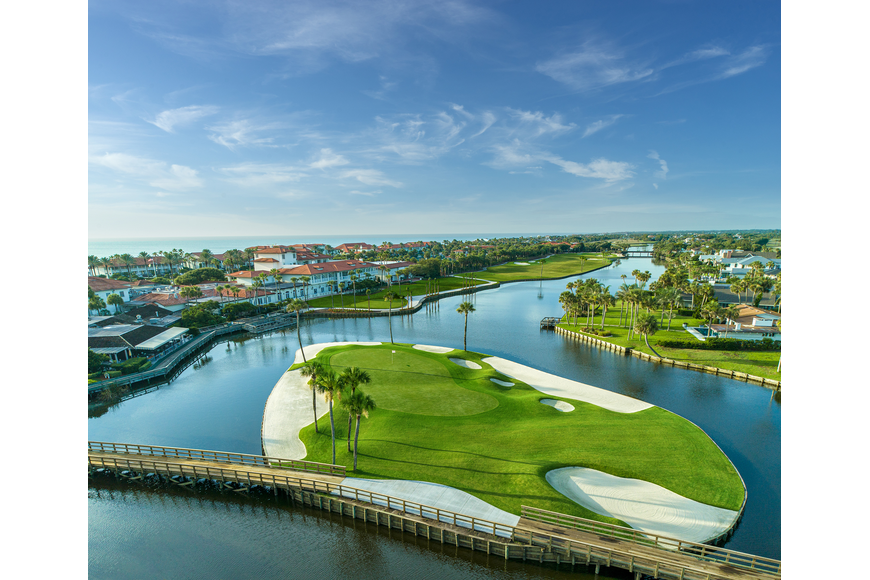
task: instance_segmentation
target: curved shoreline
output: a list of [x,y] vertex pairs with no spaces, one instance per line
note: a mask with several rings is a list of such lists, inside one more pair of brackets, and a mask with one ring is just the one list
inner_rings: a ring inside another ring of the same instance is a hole
[[[288,370],[276,384],[266,403],[262,429],[262,443],[265,455],[302,459],[308,454],[299,437],[300,430],[311,423],[310,391],[303,381],[299,370]],[[591,404],[617,412],[628,413],[638,412],[656,406],[623,395],[574,381],[496,357],[487,357],[480,360],[506,376],[516,378],[542,393]],[[437,508],[464,513],[456,505],[461,505],[463,509],[474,509],[468,515],[512,525],[498,508],[458,489],[433,482],[402,480],[375,480],[346,478],[347,485],[364,489],[359,482],[371,482],[372,491],[423,503]],[[648,526],[639,526],[637,522],[650,517],[642,513],[636,519],[629,510],[627,519],[622,512],[613,515],[605,508],[599,511],[580,501],[573,494],[554,485],[548,472],[545,479],[556,491],[583,507],[606,517],[615,517],[629,524],[633,520],[635,529],[698,542],[696,537],[685,537],[667,528],[667,519]],[[745,483],[733,463],[713,440],[720,453],[724,454],[740,480],[745,494],[739,511],[723,510],[735,515],[729,523],[716,529],[716,535],[701,541],[709,542],[728,537],[740,519],[746,504],[747,494]],[[351,344],[374,345],[383,343],[336,342],[307,345],[304,352],[312,358],[324,348]],[[699,512],[721,509],[688,499],[664,488],[660,488],[668,493],[707,508],[698,508]],[[614,485],[610,496],[617,498],[624,493],[625,485]],[[321,400],[320,417],[329,412],[326,403]],[[420,345],[422,351],[447,348]],[[692,422],[680,417],[694,426],[711,441],[709,435]],[[633,479],[643,485],[661,487],[643,480]],[[608,478],[621,479],[602,472],[596,472]],[[297,350],[296,359],[300,363],[302,350]],[[689,517],[686,521],[695,522],[698,518]],[[579,467],[567,467],[562,469],[588,469]],[[672,519],[672,512],[662,512]],[[661,534],[660,529],[668,530]]]

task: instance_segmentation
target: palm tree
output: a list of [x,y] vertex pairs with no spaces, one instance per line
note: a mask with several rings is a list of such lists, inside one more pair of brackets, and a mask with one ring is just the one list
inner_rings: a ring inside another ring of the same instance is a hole
[[118,293],[112,293],[107,296],[106,302],[110,305],[114,306],[116,314],[120,312],[120,307],[123,303],[123,299]]
[[293,297],[296,298],[296,285],[300,278],[296,277],[291,277],[290,279],[293,285]]
[[654,314],[642,314],[638,316],[634,329],[636,332],[643,335],[646,346],[656,356],[661,358],[659,354],[652,348],[648,341],[648,336],[653,335],[658,329],[658,322]]
[[598,304],[602,306],[603,310],[601,324],[600,328],[603,329],[604,327],[608,305],[613,304],[614,300],[613,296],[610,293],[609,286],[604,286],[600,288],[598,296]]
[[467,351],[467,326],[468,314],[475,312],[475,307],[471,302],[465,301],[460,304],[456,311],[461,314],[465,316],[463,351]]
[[317,377],[316,385],[319,392],[323,394],[329,405],[329,410],[331,427],[332,447],[332,464],[336,463],[335,434],[335,428],[333,410],[333,401],[342,398],[340,394],[342,386],[342,382],[337,374],[330,368],[325,368]]
[[711,329],[712,321],[720,317],[720,309],[718,303],[714,302],[710,302],[703,307],[701,311],[701,314],[704,319],[708,321],[707,333],[706,336],[709,337],[711,333]]
[[392,301],[400,298],[396,292],[390,290],[384,294],[383,299],[389,302],[389,312],[388,316],[390,333],[390,341],[393,345],[393,337],[391,323]]
[[368,302],[368,307],[370,313],[371,310],[371,303],[370,305],[371,299],[371,291],[370,289],[366,289],[366,294]]
[[[357,367],[349,367],[342,372],[340,377],[346,387],[349,387],[351,391],[350,396],[353,397],[356,391],[356,387],[362,384],[369,384],[371,381],[371,377],[368,372]],[[347,444],[347,450],[350,451],[351,414],[349,414],[348,419]]]
[[92,276],[96,278],[96,268],[99,264],[100,259],[95,255],[88,255],[88,266]]
[[356,292],[355,289],[355,283],[358,278],[359,277],[355,274],[351,274],[350,277],[351,282],[353,287],[353,306],[354,310],[356,308],[355,303]]
[[214,254],[208,249],[203,249],[201,253],[198,261],[207,265],[214,258]]
[[309,276],[304,276],[300,279],[302,280],[303,290],[303,297],[306,301],[308,297],[307,294],[307,288],[309,284],[310,278]]
[[301,340],[300,321],[300,312],[308,306],[304,301],[294,298],[289,303],[286,307],[287,312],[296,312],[297,330],[297,334],[303,358],[303,362],[307,362]]
[[256,279],[258,280],[253,281],[252,285],[251,285],[254,290],[255,298],[257,303],[256,307],[257,309],[257,313],[259,313],[259,288],[264,287],[264,282],[260,279]]
[[359,432],[361,416],[368,418],[370,412],[376,409],[376,404],[372,397],[364,393],[360,390],[349,396],[345,396],[340,400],[342,407],[349,413],[349,421],[351,416],[355,416],[356,423],[353,452],[353,471],[357,471],[358,445]]
[[317,361],[313,360],[311,361],[307,361],[301,369],[301,375],[308,378],[308,384],[312,391],[313,399],[314,422],[315,426],[315,432],[319,433],[317,421],[316,399],[317,389],[317,379],[324,369],[323,365]]
[[737,307],[733,305],[728,306],[720,310],[720,315],[726,318],[726,325],[725,338],[727,338],[728,326],[728,321],[735,321],[740,315],[740,311]]
[[117,257],[126,267],[128,274],[128,278],[131,283],[133,279],[132,273],[130,268],[131,264],[135,264],[135,257],[128,253],[125,253],[118,256]]

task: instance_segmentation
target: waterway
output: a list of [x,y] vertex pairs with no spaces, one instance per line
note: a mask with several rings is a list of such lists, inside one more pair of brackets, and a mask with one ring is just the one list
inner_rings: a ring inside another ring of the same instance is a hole
[[[409,572],[435,578],[536,578],[585,577],[562,567],[488,560],[485,554],[461,553],[407,535],[341,519],[336,516],[257,500],[147,489],[99,481],[89,484],[89,572],[92,577],[257,577],[282,575],[303,578],[357,577],[386,578],[407,576]],[[506,284],[495,290],[446,299],[409,317],[392,317],[394,341],[462,347],[464,317],[454,311],[462,300],[471,299],[477,310],[469,316],[468,349],[507,358],[549,372],[641,399],[686,417],[706,431],[735,464],[749,489],[745,514],[726,548],[774,558],[780,558],[780,471],[781,405],[768,389],[720,377],[656,365],[574,342],[538,327],[541,318],[562,314],[557,297],[573,279]],[[260,429],[264,405],[273,385],[290,364],[299,345],[295,330],[219,343],[201,361],[184,371],[176,380],[148,394],[89,412],[89,439],[260,453]],[[301,333],[304,344],[337,341],[389,341],[387,318],[362,319],[316,320],[303,323]],[[633,269],[648,270],[656,277],[664,270],[647,259],[633,258],[581,277],[595,277],[615,291]],[[627,578],[616,571],[602,571],[598,578]]]

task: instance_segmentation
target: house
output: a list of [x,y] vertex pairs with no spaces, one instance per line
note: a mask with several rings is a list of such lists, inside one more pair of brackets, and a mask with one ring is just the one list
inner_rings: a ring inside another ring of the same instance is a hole
[[127,282],[106,278],[94,277],[88,276],[88,287],[106,303],[108,295],[115,293],[119,295],[127,303],[131,298],[131,284]]
[[745,304],[740,304],[736,307],[740,313],[735,319],[727,319],[725,324],[713,324],[709,325],[711,336],[732,338],[746,340],[761,340],[766,337],[775,340],[781,340],[781,330],[780,325],[781,315]]
[[166,328],[151,325],[123,324],[116,324],[103,327],[88,327],[88,348],[99,354],[106,354],[112,362],[120,362],[133,357],[143,356],[153,358],[173,347],[189,339],[187,333],[189,329],[180,327]]
[[[752,293],[743,292],[741,296],[731,291],[730,284],[712,284],[714,295],[713,299],[718,302],[721,306],[740,304],[753,297]],[[771,292],[762,293],[762,298],[760,302],[760,306],[771,308],[775,308],[776,304],[776,295]],[[682,292],[682,302],[685,307],[690,307],[692,302],[691,294]]]
[[[136,276],[149,278],[157,276],[170,274],[170,263],[164,256],[153,256],[148,258],[139,257],[135,257],[134,262],[129,265],[129,272]],[[128,274],[128,266],[121,260],[115,259],[107,266],[95,266],[93,269],[96,275],[110,276],[114,274]],[[173,269],[177,271],[179,264],[173,264]]]
[[[377,265],[359,260],[337,260],[335,261],[315,262],[293,267],[277,268],[284,282],[277,287],[282,300],[290,297],[311,298],[339,292],[342,284],[349,288],[352,284],[351,276],[356,275],[358,279],[375,278],[378,273]],[[239,271],[228,274],[228,278],[249,288],[265,271],[252,271]],[[267,287],[271,288],[275,281],[271,274],[265,277]],[[308,277],[307,284],[303,286],[303,277]]]
[[163,308],[172,312],[178,312],[186,307],[187,301],[176,291],[167,292],[153,292],[136,297],[129,302],[129,306],[139,307],[150,303],[159,305]]
[[335,250],[340,253],[353,254],[359,252],[373,250],[375,246],[365,243],[361,242],[359,243],[348,243],[342,244],[336,247]]
[[151,303],[136,307],[123,313],[117,314],[113,316],[99,316],[89,317],[89,326],[96,326],[103,327],[115,324],[138,324],[151,323],[162,318],[172,316],[173,312],[154,303]]

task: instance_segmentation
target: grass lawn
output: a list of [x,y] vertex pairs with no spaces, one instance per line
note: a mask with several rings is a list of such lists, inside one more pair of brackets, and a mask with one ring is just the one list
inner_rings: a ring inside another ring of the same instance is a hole
[[[671,322],[671,331],[661,330],[649,338],[649,342],[659,355],[679,361],[705,365],[747,373],[757,376],[774,380],[781,381],[781,373],[776,371],[780,356],[780,352],[734,351],[716,351],[696,349],[679,349],[656,346],[660,340],[672,340],[695,341],[694,337],[682,328],[682,324],[686,323],[691,327],[697,327],[707,322],[691,317],[678,316],[675,312]],[[642,336],[632,333],[632,339],[628,340],[628,329],[620,326],[620,307],[618,302],[615,307],[609,307],[605,321],[604,330],[612,333],[611,337],[594,336],[599,339],[623,347],[628,347],[651,355],[655,354],[646,345]],[[559,326],[567,330],[582,332],[586,319],[582,316],[577,319],[577,326],[563,318]],[[601,323],[600,309],[594,319],[594,328],[600,331]],[[660,321],[661,328],[666,330],[668,323],[668,314],[666,310],[663,325]],[[627,326],[626,319],[627,313],[622,316],[622,326]],[[651,310],[657,315],[661,322],[661,311]],[[645,309],[640,310],[645,313]]]
[[[543,279],[559,278],[584,273],[610,264],[613,260],[599,253],[591,254],[566,253],[552,256],[546,259],[543,268]],[[542,270],[539,261],[528,262],[529,265],[517,265],[514,261],[506,264],[490,267],[485,270],[474,272],[474,276],[488,280],[502,282],[517,280],[540,279]]]
[[[361,386],[379,405],[360,426],[359,470],[352,476],[429,481],[455,487],[516,515],[523,504],[623,525],[620,521],[594,514],[558,493],[545,481],[546,472],[566,466],[584,466],[619,476],[647,480],[697,501],[737,511],[743,499],[743,486],[731,463],[702,431],[683,418],[656,407],[632,414],[617,413],[586,403],[570,400],[576,410],[565,414],[538,401],[549,397],[521,382],[498,373],[480,360],[489,355],[458,351],[442,354],[414,350],[410,345],[390,344],[377,347],[349,345],[324,349],[316,358],[339,371],[350,365],[366,369],[372,377],[372,384]],[[331,441],[328,418],[320,419],[321,434],[316,434],[312,423],[299,434],[308,451],[306,461],[331,462]],[[346,450],[347,416],[337,405],[335,411],[337,463],[352,466],[353,456]],[[448,360],[452,357],[478,362],[483,368],[479,370],[467,369]],[[506,388],[490,381],[492,377],[515,384]]]
[[[363,294],[356,296],[356,309],[369,309],[369,298],[371,298],[371,309],[388,309],[390,304],[382,299],[388,290],[393,290],[405,297],[410,292],[414,296],[426,295],[427,289],[427,281],[418,281],[409,284],[405,283],[399,285],[395,284],[390,288],[383,288],[376,293],[372,293],[370,297]],[[449,276],[437,278],[433,281],[429,281],[428,290],[432,291],[434,281],[439,291],[446,291],[458,289],[468,285],[475,286],[486,283],[480,280],[471,280],[465,281],[457,277]],[[313,299],[306,301],[312,308],[342,308],[342,296],[336,295]],[[349,293],[343,296],[344,308],[354,308],[354,297]],[[395,310],[399,308],[407,302],[394,300],[392,306]]]

